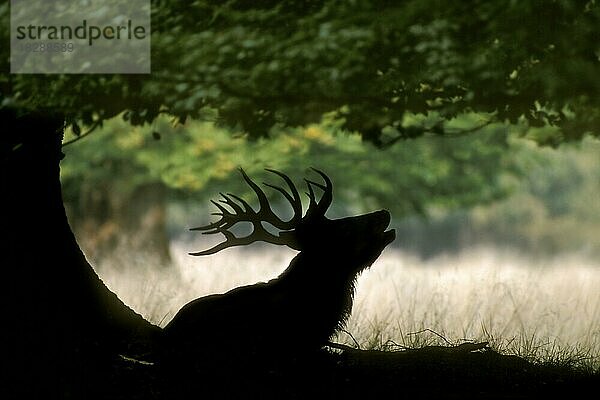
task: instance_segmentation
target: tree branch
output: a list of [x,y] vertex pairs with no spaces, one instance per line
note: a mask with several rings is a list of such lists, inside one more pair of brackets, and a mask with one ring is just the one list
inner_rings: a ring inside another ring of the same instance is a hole
[[76,142],[89,135],[90,134],[97,128],[102,124],[102,120],[98,120],[91,126],[89,130],[81,134],[73,139],[63,143],[61,147],[62,148],[63,148]]

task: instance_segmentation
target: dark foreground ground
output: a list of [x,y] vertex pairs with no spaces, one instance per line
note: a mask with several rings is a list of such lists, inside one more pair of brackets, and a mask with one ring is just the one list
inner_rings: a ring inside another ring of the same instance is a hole
[[347,399],[459,399],[470,398],[493,399],[566,398],[595,398],[600,389],[600,373],[582,371],[568,366],[532,363],[516,356],[502,355],[482,345],[467,344],[455,347],[432,346],[420,349],[389,352],[346,349],[333,352],[326,352],[284,365],[265,367],[236,363],[190,367],[180,369],[142,363],[124,358],[116,363],[113,373],[102,397],[108,399]]

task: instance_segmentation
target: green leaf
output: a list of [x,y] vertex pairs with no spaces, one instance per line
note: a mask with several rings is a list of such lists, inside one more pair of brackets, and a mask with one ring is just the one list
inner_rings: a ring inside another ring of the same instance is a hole
[[72,125],[72,130],[74,134],[78,137],[81,135],[81,130],[79,126],[76,122],[73,122]]

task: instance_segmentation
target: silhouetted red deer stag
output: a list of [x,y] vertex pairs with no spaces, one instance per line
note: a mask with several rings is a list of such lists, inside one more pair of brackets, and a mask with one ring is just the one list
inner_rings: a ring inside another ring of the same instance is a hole
[[[291,179],[283,173],[268,169],[286,182],[289,190],[267,183],[263,184],[281,193],[291,205],[294,214],[287,222],[274,213],[263,190],[241,170],[243,178],[256,194],[259,204],[258,211],[237,195],[221,193],[221,202],[212,201],[218,209],[219,220],[206,226],[192,229],[208,234],[224,234],[225,241],[207,250],[190,254],[199,256],[213,254],[229,247],[246,245],[258,241],[288,246],[300,251],[281,275],[267,282],[236,288],[224,294],[211,295],[194,300],[184,306],[164,329],[166,340],[172,352],[184,358],[208,353],[221,358],[239,354],[268,358],[273,355],[285,354],[291,349],[301,352],[316,350],[327,344],[334,333],[343,326],[351,312],[355,283],[358,274],[374,262],[386,246],[395,239],[395,230],[386,230],[390,221],[390,214],[384,210],[363,215],[330,220],[324,215],[332,202],[332,182],[322,171],[314,170],[324,179],[324,185],[307,179],[309,206],[304,215],[300,196]],[[242,222],[251,224],[254,230],[245,237],[237,237],[232,231],[233,226]],[[323,193],[319,200],[315,194],[316,187],[322,189]],[[271,233],[275,229],[267,229],[264,224],[269,224],[279,232]]]

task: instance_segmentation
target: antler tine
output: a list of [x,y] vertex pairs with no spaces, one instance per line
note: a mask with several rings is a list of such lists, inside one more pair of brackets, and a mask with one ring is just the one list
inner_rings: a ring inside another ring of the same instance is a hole
[[[293,246],[290,238],[270,233],[262,224],[264,222],[268,223],[281,230],[293,230],[302,217],[302,205],[300,197],[290,178],[280,172],[273,170],[267,170],[276,174],[282,178],[290,188],[289,192],[281,187],[269,184],[264,184],[282,193],[292,206],[294,214],[290,221],[283,221],[272,211],[265,192],[240,168],[243,178],[256,194],[259,202],[259,208],[256,212],[251,205],[240,197],[230,193],[220,193],[222,198],[218,201],[210,200],[220,211],[212,214],[222,217],[217,221],[204,226],[190,229],[194,231],[200,231],[204,234],[215,234],[222,233],[226,240],[210,249],[189,254],[197,256],[213,254],[228,247],[247,245],[257,241],[263,241],[275,244]],[[229,229],[241,222],[252,223],[253,230],[248,236],[238,238]]]
[[[305,178],[309,191],[308,195],[310,200],[310,204],[306,214],[306,216],[324,216],[327,210],[330,206],[333,200],[333,186],[329,177],[323,172],[315,168],[310,168],[319,174],[323,178],[325,185],[306,179]],[[323,194],[320,200],[317,201],[312,187],[313,185],[318,187],[323,190]]]
[[[214,222],[200,227],[190,228],[191,231],[209,231],[202,234],[218,233],[218,231],[212,233],[212,230],[217,229],[230,227],[232,224],[228,220],[235,215],[220,204],[214,200],[209,200],[221,211],[212,213],[210,214],[223,217],[219,220]],[[239,213],[243,212],[242,208],[234,202],[227,196],[222,193],[220,193],[224,200],[219,200],[219,202],[229,205],[235,212]]]
[[310,203],[308,208],[307,213],[315,207],[317,206],[316,196],[312,187],[313,182],[305,178],[304,180],[307,184],[308,192],[304,192],[309,198]]
[[234,238],[227,237],[227,240],[218,244],[211,248],[203,251],[198,252],[194,252],[188,253],[193,256],[198,256],[209,255],[214,254],[226,248],[235,246],[246,245],[251,243],[255,240],[251,240],[250,237],[242,238],[238,238],[232,237]]
[[[233,195],[229,194],[230,195],[223,194],[225,193],[220,193],[220,195],[224,198],[221,200],[219,200],[221,203],[226,204],[232,208],[236,213],[240,214],[244,212],[244,209],[232,199]],[[245,207],[246,203],[243,200],[239,199]]]
[[244,212],[249,213],[254,213],[252,206],[243,199],[240,197],[232,193],[227,193],[228,196],[236,200],[242,204],[245,210]]
[[222,211],[218,212],[212,213],[212,215],[217,215],[222,217],[223,218],[219,220],[202,226],[191,228],[190,227],[190,231],[209,231],[218,228],[224,224],[225,223],[224,218],[227,212],[227,210],[223,208],[223,207],[213,200],[210,201]]
[[256,211],[257,216],[264,218],[266,222],[271,223],[275,215],[271,209],[266,195],[262,189],[248,176],[242,168],[239,169],[244,179],[247,183],[253,190],[256,194],[259,201],[259,209],[257,213]]
[[276,170],[270,169],[266,169],[266,171],[273,173],[277,175],[283,179],[287,184],[290,190],[291,194],[281,187],[273,185],[268,183],[263,184],[267,186],[280,192],[288,201],[292,205],[293,214],[292,218],[287,222],[282,221],[281,229],[293,229],[296,225],[302,218],[302,204],[300,195],[293,182],[288,176],[281,172]]

